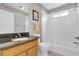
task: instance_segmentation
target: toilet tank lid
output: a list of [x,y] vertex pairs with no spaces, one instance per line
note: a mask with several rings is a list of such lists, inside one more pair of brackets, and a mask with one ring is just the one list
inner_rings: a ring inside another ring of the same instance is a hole
[[44,47],[50,47],[51,46],[50,43],[43,42],[39,44],[39,46]]

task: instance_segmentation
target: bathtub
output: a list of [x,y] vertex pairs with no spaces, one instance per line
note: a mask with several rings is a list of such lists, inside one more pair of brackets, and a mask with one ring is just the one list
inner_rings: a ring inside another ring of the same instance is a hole
[[79,56],[79,48],[69,47],[57,44],[52,44],[51,47],[51,51],[54,52],[55,52],[64,56]]

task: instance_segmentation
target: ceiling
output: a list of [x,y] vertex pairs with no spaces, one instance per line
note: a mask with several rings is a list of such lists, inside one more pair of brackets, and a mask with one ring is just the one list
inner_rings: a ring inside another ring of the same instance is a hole
[[[5,3],[8,5],[15,8],[24,12],[28,13],[28,5],[30,4],[26,3]],[[44,6],[47,10],[51,10],[52,9],[63,5],[67,3],[41,3],[43,7]],[[26,8],[22,10],[21,7],[25,7]]]
[[52,9],[63,5],[67,3],[41,3],[47,10],[51,10]]
[[[28,13],[28,3],[6,3],[6,5],[8,5],[12,7],[22,11]],[[25,9],[21,9],[21,7],[25,7]]]

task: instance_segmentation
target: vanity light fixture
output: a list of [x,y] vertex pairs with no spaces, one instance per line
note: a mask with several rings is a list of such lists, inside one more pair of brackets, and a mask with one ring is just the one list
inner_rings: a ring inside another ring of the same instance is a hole
[[57,14],[55,15],[52,16],[54,17],[59,17],[59,15]]
[[64,12],[59,15],[61,16],[67,16],[68,14],[68,12]]
[[67,16],[69,13],[68,11],[64,11],[60,12],[56,14],[55,13],[52,17],[56,18],[57,17]]

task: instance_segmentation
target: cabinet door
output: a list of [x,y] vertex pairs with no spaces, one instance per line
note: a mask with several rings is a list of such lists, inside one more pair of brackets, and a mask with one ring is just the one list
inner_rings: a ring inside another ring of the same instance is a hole
[[26,50],[25,52],[23,52],[15,56],[27,56]]
[[28,50],[28,56],[37,56],[38,54],[38,47],[36,46]]
[[2,52],[0,49],[0,55],[1,57]]

